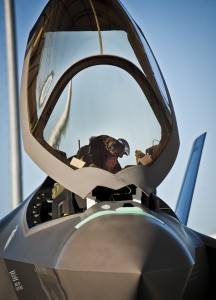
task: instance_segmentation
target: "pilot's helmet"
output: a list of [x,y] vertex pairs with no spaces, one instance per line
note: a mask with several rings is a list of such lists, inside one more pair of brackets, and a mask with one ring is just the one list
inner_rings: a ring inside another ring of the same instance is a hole
[[106,150],[109,152],[110,156],[114,156],[121,157],[125,154],[125,145],[118,140],[115,139],[115,138],[108,136],[101,136]]
[[99,135],[101,136],[93,137],[91,138],[89,146],[89,151],[92,161],[92,166],[98,167],[103,169],[108,170],[114,173],[120,170],[121,168],[117,160],[118,157],[121,157],[128,152],[126,148],[124,143],[110,136],[106,135]]
[[124,145],[124,154],[128,156],[130,155],[130,148],[129,144],[125,139],[121,138],[119,138],[118,141]]
[[93,137],[91,138],[89,146],[89,151],[92,158],[92,162],[97,166],[103,168],[104,161],[109,157],[121,157],[124,155],[125,151],[125,145],[114,138],[110,136],[106,135],[99,135],[101,136]]

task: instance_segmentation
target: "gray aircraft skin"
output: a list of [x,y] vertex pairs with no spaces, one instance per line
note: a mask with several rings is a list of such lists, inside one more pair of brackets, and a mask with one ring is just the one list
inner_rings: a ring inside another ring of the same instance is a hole
[[[23,139],[26,152],[47,175],[42,185],[11,213],[0,221],[0,300],[7,300],[98,300],[192,300],[206,300],[216,299],[216,240],[194,231],[186,226],[206,133],[201,135],[194,143],[175,212],[161,199],[156,195],[156,189],[169,172],[176,158],[179,146],[179,138],[173,105],[161,71],[149,45],[138,25],[118,0],[50,0],[30,33],[24,61],[21,92],[21,115]],[[87,205],[90,201],[95,203],[91,206]]]

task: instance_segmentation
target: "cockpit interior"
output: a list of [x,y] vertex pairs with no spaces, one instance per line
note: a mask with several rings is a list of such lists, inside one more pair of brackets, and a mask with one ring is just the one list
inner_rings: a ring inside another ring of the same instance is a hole
[[109,209],[114,210],[120,207],[136,207],[144,209],[150,213],[148,214],[154,215],[154,212],[164,212],[172,216],[177,219],[176,215],[170,207],[162,200],[154,194],[149,197],[134,185],[125,186],[117,190],[113,190],[106,187],[98,186],[84,199],[61,186],[48,176],[43,184],[34,195],[30,201],[27,208],[26,215],[27,224],[30,229],[38,225],[54,220],[70,216],[71,217],[81,216],[84,213],[88,215],[92,215],[95,204],[100,203],[103,209]]

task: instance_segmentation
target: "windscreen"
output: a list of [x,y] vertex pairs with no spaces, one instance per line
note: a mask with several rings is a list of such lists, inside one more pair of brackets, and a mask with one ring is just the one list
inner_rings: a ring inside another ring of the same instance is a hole
[[[36,92],[37,114],[38,118],[39,118],[44,107],[51,92],[64,72],[72,65],[83,58],[95,55],[100,54],[100,50],[97,31],[77,31],[73,32],[47,32],[44,36],[45,38],[43,48],[40,59],[36,85]],[[134,63],[137,67],[141,68],[141,67],[131,46],[128,40],[126,31],[116,30],[110,31],[102,31],[101,35],[103,43],[103,55],[110,54],[125,58]]]

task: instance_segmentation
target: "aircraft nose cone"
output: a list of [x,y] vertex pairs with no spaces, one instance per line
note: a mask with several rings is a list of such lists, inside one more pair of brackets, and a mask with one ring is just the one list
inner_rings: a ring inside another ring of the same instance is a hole
[[82,226],[70,236],[59,257],[56,264],[55,269],[62,288],[67,299],[72,299],[81,300],[86,299],[121,300],[150,299],[167,300],[180,299],[192,268],[193,260],[183,244],[171,229],[158,220],[151,217],[136,215],[106,215],[92,220]]

